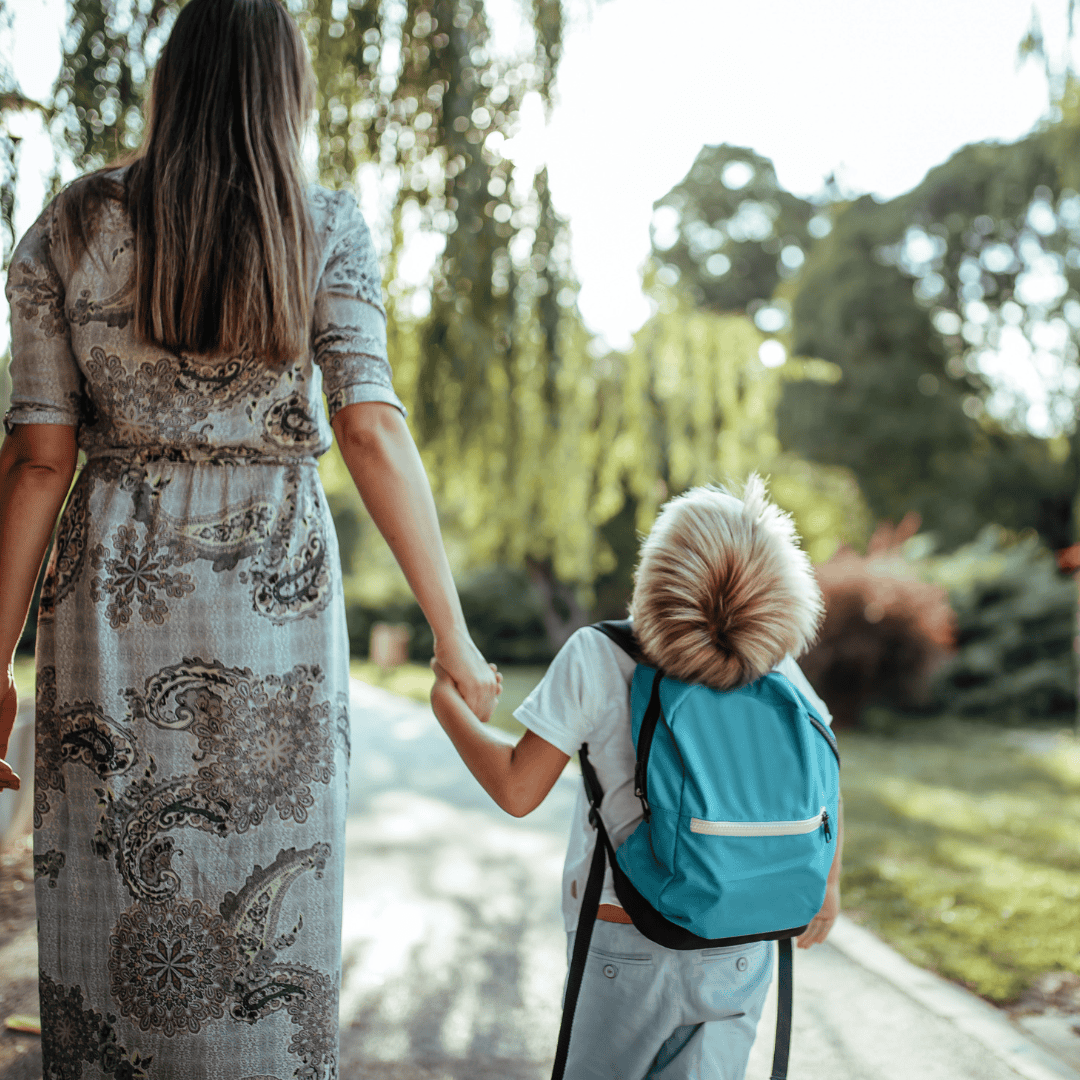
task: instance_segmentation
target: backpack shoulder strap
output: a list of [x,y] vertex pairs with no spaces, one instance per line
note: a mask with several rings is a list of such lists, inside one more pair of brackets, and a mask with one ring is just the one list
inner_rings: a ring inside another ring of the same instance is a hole
[[591,624],[592,628],[599,631],[609,638],[633,659],[639,663],[643,662],[630,619],[622,620],[608,620]]
[[572,1027],[593,930],[597,916],[610,843],[599,812],[603,791],[588,756],[587,742],[579,749],[579,759],[590,805],[589,821],[598,832],[592,861],[582,901],[565,993],[563,1013],[557,1044],[552,1080],[563,1080],[567,1062]]

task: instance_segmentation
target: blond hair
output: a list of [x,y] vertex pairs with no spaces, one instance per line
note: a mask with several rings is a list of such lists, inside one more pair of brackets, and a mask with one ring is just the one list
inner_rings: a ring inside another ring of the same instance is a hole
[[676,679],[728,691],[764,676],[785,654],[799,655],[811,645],[825,613],[820,588],[790,516],[768,500],[763,479],[752,473],[740,498],[714,484],[694,488],[664,504],[641,548],[630,611],[639,645],[646,661]]

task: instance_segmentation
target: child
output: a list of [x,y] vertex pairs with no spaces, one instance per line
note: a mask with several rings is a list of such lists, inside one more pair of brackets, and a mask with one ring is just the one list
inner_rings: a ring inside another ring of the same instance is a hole
[[[726,691],[749,683],[775,668],[791,681],[828,723],[832,718],[791,657],[804,652],[819,626],[823,605],[814,575],[788,516],[767,500],[763,481],[751,475],[741,499],[712,486],[695,488],[664,505],[641,549],[629,614],[644,661],[674,678]],[[742,1080],[772,971],[772,942],[690,951],[668,950],[640,934],[618,902],[608,866],[573,1027],[566,1070],[567,1080],[616,1077],[620,1080]],[[434,661],[433,710],[466,764],[491,797],[511,815],[524,817],[544,799],[573,753],[586,741],[603,792],[602,817],[617,848],[642,820],[642,806],[634,791],[635,748],[632,740],[629,689],[636,662],[605,635],[587,626],[569,637],[542,680],[513,715],[528,729],[515,747],[493,740],[469,711],[450,680]],[[597,836],[587,819],[588,804],[582,787],[575,809],[563,879],[563,913],[571,957],[582,895]],[[825,939],[838,913],[842,815],[823,907],[796,942],[802,949]]]

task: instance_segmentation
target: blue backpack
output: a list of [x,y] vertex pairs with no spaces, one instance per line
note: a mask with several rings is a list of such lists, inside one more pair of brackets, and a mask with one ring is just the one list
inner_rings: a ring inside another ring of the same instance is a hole
[[780,941],[778,1022],[772,1079],[785,1080],[790,1042],[792,939],[802,933],[821,907],[834,854],[839,795],[839,754],[833,733],[789,679],[774,671],[739,689],[725,692],[674,680],[642,662],[629,620],[593,624],[638,662],[631,688],[632,735],[636,751],[635,792],[642,804],[644,818],[615,853],[599,812],[603,794],[584,743],[579,755],[593,825],[599,835],[583,899],[569,975],[553,1080],[561,1080],[568,1052],[572,1022],[608,860],[612,867],[615,891],[623,908],[643,935],[664,947],[688,951],[774,939]]

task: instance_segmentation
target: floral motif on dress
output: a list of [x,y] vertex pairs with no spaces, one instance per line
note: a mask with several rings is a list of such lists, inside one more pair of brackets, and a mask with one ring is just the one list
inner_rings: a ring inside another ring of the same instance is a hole
[[51,849],[41,854],[33,855],[34,879],[48,877],[49,888],[55,888],[59,874],[67,861],[64,852]]
[[152,1075],[146,1070],[153,1060],[153,1056],[142,1057],[138,1051],[130,1052],[118,1042],[114,1025],[117,1018],[111,1013],[103,1014],[84,1005],[82,988],[78,986],[66,987],[50,978],[46,972],[40,971],[39,978],[43,1079],[48,1080],[80,1080],[84,1075],[84,1064],[97,1065],[105,1075],[120,1080],[146,1080]]
[[205,908],[198,899],[176,898],[160,905],[146,905],[138,901],[121,914],[109,940],[110,991],[123,1016],[132,1018],[142,1031],[156,1030],[169,1037],[182,1033],[197,1033],[206,1021],[221,1019],[240,964],[235,940],[221,916]]
[[131,622],[133,605],[138,604],[139,614],[144,622],[162,625],[168,616],[169,608],[159,593],[170,598],[181,598],[196,590],[190,575],[180,572],[173,574],[167,570],[173,562],[168,545],[160,552],[161,545],[153,534],[148,535],[144,546],[140,550],[135,526],[119,525],[112,541],[116,553],[112,557],[104,544],[97,544],[90,555],[95,570],[105,570],[104,575],[95,575],[91,582],[91,596],[95,603],[109,598],[106,615],[113,629],[126,628]]
[[28,234],[24,241],[28,249],[24,255],[14,260],[7,291],[9,300],[22,318],[30,322],[38,318],[40,328],[46,339],[68,336],[68,326],[64,312],[65,296],[64,284],[51,259],[55,212],[50,207],[39,220],[40,232]]
[[206,444],[209,440],[206,434],[194,426],[208,418],[212,401],[196,391],[178,392],[175,360],[170,358],[144,362],[134,371],[129,371],[120,356],[97,345],[91,348],[85,366],[95,400],[98,434],[107,436],[108,443],[132,446],[165,442],[179,444]]

